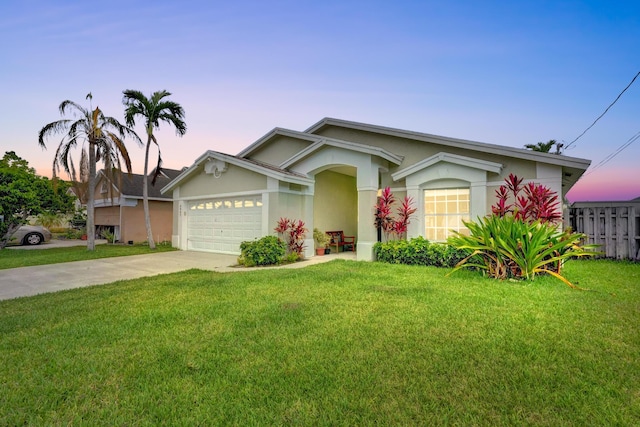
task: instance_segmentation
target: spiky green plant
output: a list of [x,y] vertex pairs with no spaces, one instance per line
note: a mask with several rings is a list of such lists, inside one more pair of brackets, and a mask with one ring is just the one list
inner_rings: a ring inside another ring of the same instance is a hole
[[478,219],[478,222],[465,222],[469,235],[457,233],[449,239],[448,243],[453,246],[470,251],[470,255],[459,263],[451,273],[463,268],[475,268],[485,271],[488,276],[500,279],[515,278],[533,280],[537,274],[548,274],[562,281],[572,288],[579,288],[560,274],[563,263],[568,258],[594,256],[595,245],[580,245],[586,235],[564,231],[560,231],[557,226],[543,224],[539,221],[529,222],[510,216],[492,216]]

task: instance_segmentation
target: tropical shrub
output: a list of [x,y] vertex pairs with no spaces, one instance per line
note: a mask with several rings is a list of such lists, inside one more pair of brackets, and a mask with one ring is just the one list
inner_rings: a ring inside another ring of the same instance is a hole
[[490,277],[501,279],[515,278],[533,280],[536,274],[543,273],[550,274],[572,287],[577,288],[560,273],[564,261],[573,257],[594,256],[591,245],[579,246],[585,236],[583,234],[558,231],[558,227],[536,221],[529,223],[511,216],[500,217],[493,215],[474,222],[465,223],[470,232],[469,236],[458,234],[450,238],[449,243],[459,249],[471,251],[471,254],[457,265],[454,271],[464,267],[471,267],[481,269]]
[[68,228],[64,235],[66,239],[80,239],[82,235],[86,234],[86,230],[82,229],[76,229],[70,228],[69,230]]
[[501,279],[524,279],[533,280],[538,273],[550,274],[572,287],[577,288],[561,274],[562,265],[568,258],[594,256],[594,245],[581,245],[586,235],[560,230],[558,223],[561,217],[558,207],[558,199],[556,194],[544,186],[532,183],[522,186],[522,180],[512,174],[506,179],[506,183],[496,191],[498,202],[492,208],[493,215],[483,218],[479,218],[477,222],[463,222],[468,229],[468,235],[453,231],[455,235],[449,238],[448,243],[459,249],[468,251],[470,255],[458,263],[453,271],[464,267],[481,269],[490,277]]
[[115,243],[115,233],[108,229],[103,229],[101,232],[101,234],[102,238],[107,240],[109,244],[110,243]]
[[63,222],[63,218],[61,214],[57,212],[43,212],[38,215],[36,222],[37,225],[41,225],[46,228],[50,230],[54,227],[60,226]]
[[407,228],[410,221],[410,217],[417,211],[413,206],[413,198],[405,196],[397,211],[398,220],[392,217],[392,206],[396,200],[389,186],[382,191],[375,207],[376,211],[374,222],[375,227],[383,231],[386,241],[390,240],[391,236],[395,236],[399,239],[406,239]]
[[271,265],[280,263],[286,253],[286,246],[285,242],[275,236],[266,236],[254,241],[248,241],[242,242],[240,246],[241,254],[238,260],[239,264],[249,267],[256,266]]
[[497,216],[502,217],[508,215],[512,215],[517,219],[529,222],[538,220],[543,223],[558,223],[562,220],[562,215],[559,209],[559,200],[557,194],[544,185],[534,183],[530,182],[523,186],[522,183],[523,179],[511,174],[505,180],[505,184],[501,185],[496,191],[496,195],[498,200],[496,204],[492,206],[492,213]]
[[459,249],[447,244],[430,242],[422,236],[408,240],[393,240],[386,242],[377,242],[373,248],[377,261],[395,264],[420,265],[442,267],[453,267],[469,255],[469,252]]
[[287,248],[287,253],[297,253],[298,259],[303,258],[304,242],[307,230],[305,227],[305,223],[301,220],[294,220],[286,218],[280,218],[275,229],[274,230],[278,233],[282,240],[286,242]]

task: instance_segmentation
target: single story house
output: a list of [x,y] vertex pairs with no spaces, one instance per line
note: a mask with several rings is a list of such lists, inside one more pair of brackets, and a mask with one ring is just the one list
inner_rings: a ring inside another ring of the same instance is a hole
[[[99,171],[95,191],[95,218],[96,232],[99,236],[103,230],[107,230],[115,234],[115,239],[121,242],[142,242],[147,240],[143,203],[143,175],[121,173],[118,177],[110,179],[103,171]],[[181,170],[163,169],[154,186],[149,178],[148,198],[152,231],[156,242],[170,241],[172,237],[173,211],[173,201],[170,195],[163,195],[160,190],[180,174]]]
[[[423,236],[433,241],[445,241],[451,229],[463,230],[462,221],[490,214],[495,191],[510,173],[544,185],[564,196],[590,165],[590,160],[465,140],[331,118],[324,118],[304,131],[275,128],[236,155],[207,151],[161,191],[172,196],[174,202],[172,245],[182,249],[238,254],[240,242],[275,234],[274,229],[279,218],[302,219],[309,230],[343,230],[344,234],[356,236],[357,259],[371,261],[378,232],[374,225],[375,207],[380,190],[389,186],[399,201],[406,195],[412,197],[417,211],[410,221],[407,237]],[[313,256],[314,244],[310,231],[306,237],[305,256]]]

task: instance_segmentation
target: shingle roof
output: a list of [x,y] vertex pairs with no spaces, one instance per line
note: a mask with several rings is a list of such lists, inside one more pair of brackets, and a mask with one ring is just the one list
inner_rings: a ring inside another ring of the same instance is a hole
[[[123,173],[120,181],[116,180],[113,184],[117,187],[121,187],[119,190],[120,194],[131,197],[142,198],[143,190],[143,174],[134,174],[130,175]],[[151,185],[151,176],[149,179],[148,196],[151,198],[172,199],[171,195],[164,195],[159,191],[183,171],[171,169],[162,169],[162,174],[157,178],[155,185]]]

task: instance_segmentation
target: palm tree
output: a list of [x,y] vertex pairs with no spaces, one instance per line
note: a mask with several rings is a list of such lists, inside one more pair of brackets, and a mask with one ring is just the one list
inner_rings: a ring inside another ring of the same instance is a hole
[[87,204],[89,184],[89,163],[87,151],[84,147],[81,151],[78,174],[76,171],[75,165],[72,159],[69,159],[70,173],[69,173],[71,180],[71,188],[81,204],[86,205]]
[[154,92],[149,99],[139,91],[126,89],[123,93],[123,103],[126,107],[125,112],[125,119],[127,126],[134,127],[136,116],[140,116],[144,119],[147,138],[143,179],[143,203],[148,242],[151,249],[156,249],[152,234],[148,200],[148,164],[151,142],[158,147],[158,159],[152,182],[152,186],[161,172],[162,161],[158,142],[154,134],[154,130],[159,128],[160,122],[164,122],[175,127],[178,136],[183,136],[186,132],[186,124],[184,120],[184,109],[179,103],[164,99],[172,94],[164,90]]
[[561,154],[561,149],[563,148],[563,144],[559,143],[555,140],[550,140],[547,142],[539,142],[536,144],[526,144],[524,147],[533,151],[548,153],[552,151],[551,150],[555,145],[556,149],[555,154]]
[[88,250],[95,250],[94,196],[96,181],[96,164],[102,160],[105,170],[111,170],[115,167],[121,171],[121,157],[124,162],[127,172],[131,173],[131,163],[128,152],[123,141],[126,136],[132,136],[137,142],[141,142],[135,133],[112,117],[105,116],[97,106],[94,110],[91,106],[92,96],[90,92],[86,97],[89,101],[89,110],[74,102],[66,100],[60,104],[59,109],[61,116],[72,115],[74,119],[64,119],[47,124],[39,131],[38,145],[46,149],[45,139],[56,134],[63,133],[63,138],[56,151],[53,163],[53,177],[57,176],[61,167],[67,174],[72,175],[73,165],[70,153],[78,144],[88,143],[88,164],[87,219]]

